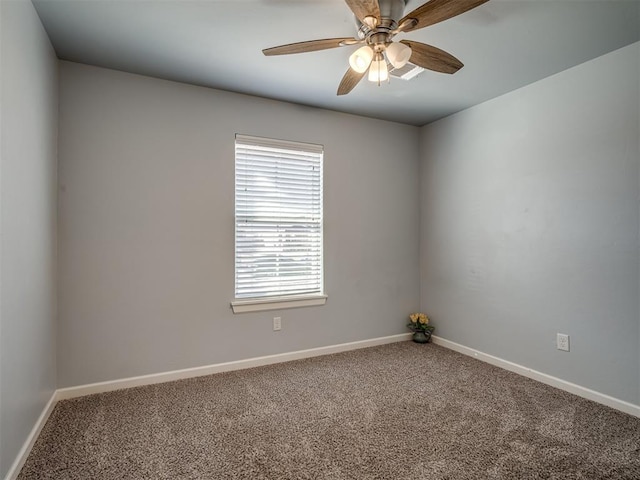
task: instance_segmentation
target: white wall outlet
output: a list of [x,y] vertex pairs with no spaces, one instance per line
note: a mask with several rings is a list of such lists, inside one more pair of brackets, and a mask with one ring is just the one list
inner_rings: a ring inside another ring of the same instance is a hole
[[273,317],[273,330],[276,331],[280,331],[281,329],[281,317]]
[[570,348],[569,335],[565,334],[557,333],[557,337],[556,341],[558,350],[566,351],[570,351]]

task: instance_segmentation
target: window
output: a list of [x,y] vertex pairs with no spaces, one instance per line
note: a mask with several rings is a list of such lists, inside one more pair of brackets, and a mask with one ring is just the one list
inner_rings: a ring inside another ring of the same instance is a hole
[[236,135],[235,152],[235,299],[232,304],[234,313],[324,304],[326,300],[323,290],[323,197],[322,178],[323,146],[240,135]]

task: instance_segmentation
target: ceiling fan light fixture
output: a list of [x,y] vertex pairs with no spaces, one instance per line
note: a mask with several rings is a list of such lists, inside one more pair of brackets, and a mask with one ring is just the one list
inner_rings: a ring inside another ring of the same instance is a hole
[[401,68],[405,66],[408,62],[412,54],[411,48],[403,43],[395,42],[387,46],[386,49],[387,58],[394,68]]
[[386,61],[382,55],[379,55],[376,59],[372,61],[370,67],[369,66],[368,80],[376,83],[380,86],[380,83],[389,80],[389,74],[387,65]]
[[373,57],[374,53],[372,48],[366,45],[354,51],[354,53],[349,57],[349,63],[351,67],[354,71],[358,73],[362,73],[366,72],[372,62]]

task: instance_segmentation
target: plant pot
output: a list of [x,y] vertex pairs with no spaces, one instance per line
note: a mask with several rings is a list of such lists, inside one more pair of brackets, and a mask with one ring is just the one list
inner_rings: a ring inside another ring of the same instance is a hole
[[419,331],[417,331],[413,333],[413,337],[412,338],[414,342],[419,343],[428,343],[430,339],[431,335],[431,332]]

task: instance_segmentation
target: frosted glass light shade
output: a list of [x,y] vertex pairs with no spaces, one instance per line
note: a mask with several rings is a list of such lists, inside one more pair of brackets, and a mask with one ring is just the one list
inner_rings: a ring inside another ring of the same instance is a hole
[[379,83],[385,81],[389,78],[387,65],[385,60],[383,58],[376,60],[372,61],[369,70],[368,79],[369,81]]
[[402,43],[397,42],[391,44],[387,46],[386,51],[387,57],[394,68],[401,68],[407,64],[411,56],[412,52],[410,47]]
[[372,48],[368,46],[363,46],[354,52],[349,58],[349,64],[353,70],[359,73],[365,73],[370,64],[373,58],[374,53]]

